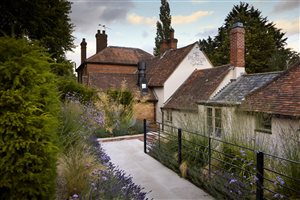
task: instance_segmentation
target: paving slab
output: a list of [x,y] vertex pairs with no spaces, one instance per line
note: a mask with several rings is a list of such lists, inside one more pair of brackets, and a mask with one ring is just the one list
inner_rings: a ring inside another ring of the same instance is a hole
[[100,141],[101,145],[105,151],[110,157],[112,162],[121,169],[133,177],[133,182],[145,188],[144,191],[146,192],[151,191],[147,196],[147,198],[159,199],[186,200],[184,199],[210,200],[215,199],[205,192],[188,181],[180,177],[176,173],[162,165],[162,164],[150,156],[143,152],[143,141],[136,139],[129,139],[125,140],[114,141],[104,142]]

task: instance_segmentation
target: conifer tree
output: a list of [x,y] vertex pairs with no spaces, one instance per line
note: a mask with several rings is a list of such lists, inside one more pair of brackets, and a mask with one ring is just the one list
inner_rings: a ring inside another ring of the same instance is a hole
[[200,45],[202,46],[202,50],[206,53],[215,66],[221,65],[229,63],[230,44],[229,33],[233,24],[237,22],[243,22],[245,29],[245,51],[246,71],[249,73],[255,73],[282,70],[286,68],[287,62],[291,63],[299,58],[299,54],[285,47],[287,39],[284,34],[280,29],[276,28],[274,23],[268,21],[267,17],[263,17],[260,11],[247,3],[242,2],[238,5],[235,5],[225,19],[224,25],[218,29],[218,34],[213,40],[211,38],[200,40]]
[[57,116],[60,108],[59,99],[59,94],[56,88],[56,80],[55,75],[50,72],[51,57],[45,53],[45,50],[35,43],[29,42],[25,39],[17,39],[5,37],[0,37],[0,143],[0,199],[53,199],[55,187],[56,168],[57,136],[57,128],[59,124]]
[[155,41],[155,46],[153,54],[157,57],[160,53],[160,44],[163,40],[167,40],[170,39],[170,32],[172,29],[171,24],[171,20],[170,9],[169,4],[167,0],[161,0],[160,12],[159,16],[160,20],[159,22],[158,20],[156,24],[157,30]]

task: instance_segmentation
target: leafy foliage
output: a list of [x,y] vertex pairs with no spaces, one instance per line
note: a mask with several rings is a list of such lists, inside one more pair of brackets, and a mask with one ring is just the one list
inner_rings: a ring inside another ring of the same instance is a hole
[[160,21],[157,21],[156,25],[157,29],[157,31],[155,41],[155,46],[153,54],[157,57],[160,53],[160,45],[163,40],[167,40],[170,39],[170,31],[172,30],[171,23],[171,18],[169,4],[167,0],[161,0],[160,12],[159,17],[160,17]]
[[122,85],[121,89],[115,90],[110,90],[107,92],[100,92],[99,95],[100,103],[99,101],[98,107],[104,110],[105,130],[115,136],[117,136],[129,134],[130,129],[129,128],[133,126],[134,122],[133,111],[133,106],[135,102],[132,93],[128,90],[125,81]]
[[58,172],[56,198],[59,199],[66,199],[75,194],[84,197],[88,196],[93,178],[93,173],[104,168],[98,161],[93,148],[90,142],[90,138],[94,132],[103,122],[101,112],[94,107],[92,103],[81,103],[82,101],[74,94],[70,93],[66,96],[66,100],[62,104],[62,108],[60,116],[61,126],[59,133],[58,131],[60,152],[59,151],[57,173]]
[[65,100],[68,95],[70,94],[74,95],[83,103],[84,103],[97,100],[97,96],[96,91],[94,88],[90,88],[77,82],[74,77],[59,77],[57,82],[58,88],[61,94],[61,100]]
[[64,55],[65,51],[72,50],[74,37],[71,34],[73,30],[73,26],[70,21],[69,15],[71,11],[71,3],[67,0],[33,0],[29,1],[25,0],[12,1],[8,0],[2,0],[0,3],[0,36],[6,35],[8,36],[23,37],[27,37],[33,40],[39,40],[41,43],[48,51],[51,55],[51,57],[56,59],[57,61],[64,60]]
[[127,90],[108,90],[107,93],[110,97],[111,99],[112,97],[112,100],[116,101],[116,102],[125,106],[132,106],[133,96],[131,92]]
[[54,187],[56,163],[56,154],[57,150],[56,141],[57,137],[56,133],[58,125],[57,116],[59,109],[59,105],[58,92],[55,86],[55,77],[50,71],[50,65],[51,59],[45,51],[35,43],[29,42],[24,39],[16,39],[5,37],[1,37],[0,42],[0,127],[0,199],[47,199],[51,198],[54,191]]
[[209,36],[207,40],[203,39],[199,41],[202,48],[214,65],[221,65],[229,63],[230,51],[230,43],[229,32],[233,24],[237,22],[243,22],[245,29],[245,51],[246,71],[249,73],[255,73],[273,71],[283,70],[287,67],[287,63],[291,64],[299,58],[299,54],[285,47],[287,39],[284,34],[280,29],[276,28],[274,23],[268,21],[267,17],[263,17],[260,11],[247,3],[242,2],[238,5],[235,5],[225,19],[224,25],[218,29],[218,35],[213,39]]

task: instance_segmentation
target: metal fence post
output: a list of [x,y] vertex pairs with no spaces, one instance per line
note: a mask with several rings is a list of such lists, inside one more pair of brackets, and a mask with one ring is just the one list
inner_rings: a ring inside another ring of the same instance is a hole
[[209,170],[208,168],[209,175],[209,179],[211,176],[211,138],[209,134],[208,148],[208,164]]
[[147,153],[147,148],[146,150],[147,144],[147,134],[146,130],[147,130],[146,124],[146,120],[145,118],[143,123],[144,125],[144,153]]
[[157,124],[159,125],[158,134],[158,138],[159,136],[158,140],[159,144],[159,149],[160,147],[160,140],[161,128],[161,124]]
[[256,162],[257,160],[256,167],[257,171],[256,176],[256,200],[263,200],[264,194],[263,188],[264,176],[264,156],[263,152],[257,152],[256,155]]
[[178,131],[178,164],[180,165],[182,161],[182,129],[179,128]]

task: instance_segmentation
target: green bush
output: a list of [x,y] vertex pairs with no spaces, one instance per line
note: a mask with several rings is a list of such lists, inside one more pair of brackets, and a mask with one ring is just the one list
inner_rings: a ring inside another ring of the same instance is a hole
[[50,57],[44,53],[44,50],[35,43],[22,39],[16,39],[5,37],[0,38],[0,140],[0,199],[51,199],[55,188],[56,164],[56,153],[57,149],[56,142],[57,137],[56,133],[58,124],[57,117],[59,109],[59,101],[55,83],[55,77],[50,71]]
[[58,80],[58,88],[61,94],[61,100],[65,100],[69,93],[70,94],[76,94],[76,97],[83,103],[90,102],[88,101],[93,101],[97,99],[96,90],[92,88],[90,88],[84,85],[79,83],[72,77],[59,77]]

